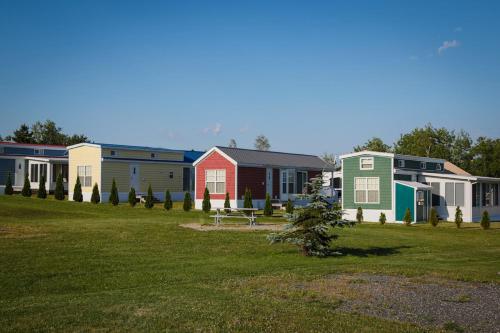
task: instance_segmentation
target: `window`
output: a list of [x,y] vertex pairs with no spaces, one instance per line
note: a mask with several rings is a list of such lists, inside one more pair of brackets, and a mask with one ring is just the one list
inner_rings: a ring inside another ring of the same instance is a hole
[[473,185],[472,183],[472,206],[474,207],[478,207],[480,203],[479,186],[479,184],[478,183],[474,183]]
[[47,164],[40,164],[40,177],[44,177],[45,181],[47,181]]
[[360,159],[360,170],[373,170],[374,168],[374,162],[373,157],[363,157],[361,158]]
[[306,186],[307,180],[307,172],[297,172],[296,176],[297,178],[297,193],[300,194],[306,194],[307,192],[307,184]]
[[494,206],[498,206],[499,204],[499,197],[498,199],[499,191],[499,184],[493,184],[493,188],[494,202]]
[[[155,153],[151,153],[151,158],[155,158],[156,156],[156,154]],[[172,177],[171,176],[171,178],[172,178]]]
[[355,177],[355,203],[379,203],[379,177]]
[[398,167],[403,168],[405,167],[405,161],[403,160],[398,160]]
[[482,201],[482,205],[485,206],[493,206],[494,201],[494,188],[493,184],[483,183],[482,186],[482,197],[483,195]]
[[439,163],[437,163],[436,166],[436,171],[441,171],[442,169],[442,165]]
[[38,182],[38,164],[31,164],[30,169],[30,181],[33,182]]
[[208,189],[210,193],[219,194],[225,194],[226,192],[226,170],[206,170],[205,174],[206,186]]
[[42,155],[44,154],[44,150],[42,149],[34,149],[34,155]]
[[440,205],[441,198],[440,193],[440,183],[430,183],[430,185],[432,188],[432,206],[436,206],[439,207]]
[[287,193],[287,173],[288,172],[284,171],[282,173],[282,193]]
[[183,168],[183,191],[186,192],[191,191],[191,185],[190,187],[191,177],[191,169],[189,168]]
[[291,170],[290,170],[287,172],[288,176],[288,193],[296,193],[294,192],[295,184],[295,173]]
[[445,200],[446,206],[454,206],[455,204],[455,200],[454,183],[445,183]]
[[420,169],[426,169],[426,162],[420,162]]
[[463,206],[465,205],[464,200],[465,193],[464,188],[464,183],[455,183],[455,206]]
[[111,156],[116,156],[116,151],[115,150],[111,150],[110,153]]
[[172,179],[174,178],[174,172],[172,171],[170,172],[169,173],[169,178]]
[[78,166],[77,169],[77,175],[80,179],[80,181],[83,187],[91,187],[92,185],[92,171],[91,166]]

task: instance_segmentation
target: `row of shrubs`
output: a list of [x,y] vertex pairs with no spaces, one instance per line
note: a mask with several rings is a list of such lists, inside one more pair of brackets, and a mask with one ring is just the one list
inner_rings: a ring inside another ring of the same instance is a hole
[[[488,211],[485,210],[482,215],[481,224],[482,229],[490,229],[490,219]],[[430,214],[428,222],[435,227],[438,225],[439,221],[437,211],[435,208],[432,208]],[[459,206],[456,207],[455,217],[454,221],[457,227],[460,228],[463,221],[463,214]],[[403,220],[407,226],[411,226],[412,219],[411,212],[409,208],[407,208]],[[358,207],[356,217],[358,223],[361,223],[363,220],[363,211],[361,207]],[[385,213],[381,212],[379,219],[379,223],[382,225],[386,223],[386,217]]]
[[[55,199],[60,200],[64,200],[65,196],[64,191],[63,179],[61,174],[59,174],[56,180],[56,187],[54,193]],[[37,198],[45,199],[47,196],[47,191],[45,186],[46,180],[44,176],[40,176],[39,188],[37,194]],[[26,175],[24,180],[24,184],[22,189],[21,194],[26,197],[31,197],[33,193],[31,188],[31,184],[29,180],[28,175]],[[4,190],[4,194],[8,195],[12,195],[14,193],[11,175],[9,172]]]

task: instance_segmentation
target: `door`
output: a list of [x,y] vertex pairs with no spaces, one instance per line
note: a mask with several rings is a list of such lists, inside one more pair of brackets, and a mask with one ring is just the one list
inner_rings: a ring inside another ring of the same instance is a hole
[[280,199],[283,201],[294,198],[296,182],[296,177],[295,170],[293,169],[285,169],[280,171],[281,177],[280,176],[281,181],[280,188]]
[[280,198],[283,202],[284,201],[288,200],[288,192],[287,190],[288,186],[287,181],[288,177],[287,174],[287,170],[280,170]]
[[271,168],[267,168],[266,171],[266,193],[269,194],[272,199],[273,179],[273,169]]
[[427,210],[428,201],[426,197],[428,196],[428,191],[421,190],[417,190],[416,194],[416,198],[417,202],[416,201],[417,211],[416,221],[425,221],[428,219],[427,214],[428,208]]
[[140,187],[139,189],[140,184],[139,177],[139,165],[133,164],[131,165],[130,166],[130,186],[134,188],[137,191],[135,192],[140,192]]

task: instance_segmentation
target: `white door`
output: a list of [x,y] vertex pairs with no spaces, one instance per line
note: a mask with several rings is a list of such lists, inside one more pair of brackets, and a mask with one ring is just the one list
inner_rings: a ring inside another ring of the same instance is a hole
[[139,165],[133,164],[134,165],[130,165],[130,186],[133,187],[136,191],[136,193],[140,192],[140,187],[139,189],[140,184],[139,177]]
[[268,193],[271,197],[272,199],[273,191],[273,169],[271,168],[267,168],[266,171],[266,193]]

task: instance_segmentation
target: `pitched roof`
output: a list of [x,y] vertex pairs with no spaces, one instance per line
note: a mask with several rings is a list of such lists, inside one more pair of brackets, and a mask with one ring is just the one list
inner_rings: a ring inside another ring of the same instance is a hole
[[431,189],[432,187],[428,185],[422,183],[411,181],[409,181],[395,180],[396,183],[399,183],[406,186],[411,187],[418,189]]
[[205,152],[199,151],[191,150],[189,151],[184,151],[184,162],[192,163],[202,156]]
[[233,148],[217,146],[217,148],[234,160],[240,165],[247,166],[270,166],[295,168],[316,169],[330,169],[329,165],[317,156],[311,155],[300,154],[269,151],[263,151],[238,148]]
[[447,160],[444,164],[444,167],[445,171],[458,175],[470,176],[472,175],[454,164],[448,161]]

